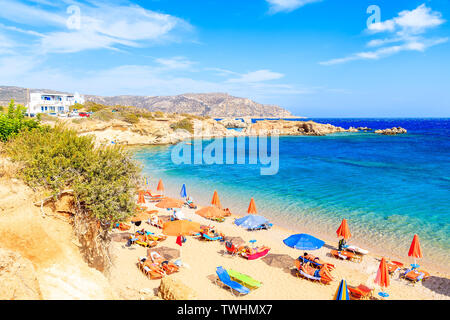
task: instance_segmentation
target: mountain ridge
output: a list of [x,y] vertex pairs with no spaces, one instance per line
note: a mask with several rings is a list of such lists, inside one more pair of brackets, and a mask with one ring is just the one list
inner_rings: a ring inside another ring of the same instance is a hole
[[[146,109],[150,111],[160,111],[170,113],[185,113],[202,116],[217,117],[242,117],[246,116],[257,117],[292,117],[291,112],[277,105],[267,104],[260,104],[248,98],[235,97],[227,93],[214,92],[216,93],[188,93],[171,96],[147,96],[125,95],[112,96],[84,95],[86,101],[90,101],[110,106],[119,105],[128,105]],[[15,103],[26,104],[26,88],[11,86],[0,86],[0,105],[7,105],[12,98],[17,102]],[[49,89],[30,89],[30,92],[44,91],[51,93],[68,93]]]

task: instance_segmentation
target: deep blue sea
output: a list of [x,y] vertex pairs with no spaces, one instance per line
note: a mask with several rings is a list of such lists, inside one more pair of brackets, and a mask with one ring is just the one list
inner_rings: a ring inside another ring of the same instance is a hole
[[[414,234],[419,235],[424,255],[423,264],[430,264],[448,273],[450,261],[450,119],[310,119],[317,122],[328,123],[346,128],[352,127],[369,127],[375,129],[382,129],[400,126],[409,130],[406,135],[386,136],[370,133],[343,133],[320,137],[307,136],[279,137],[279,170],[276,175],[260,176],[260,165],[248,164],[174,164],[171,160],[172,146],[143,147],[134,149],[135,158],[143,163],[144,175],[149,176],[151,187],[155,188],[159,178],[163,178],[170,195],[177,196],[182,184],[186,183],[188,193],[199,203],[205,205],[210,201],[214,190],[218,191],[222,204],[236,214],[245,214],[250,198],[254,197],[259,213],[269,218],[275,223],[297,232],[308,232],[327,240],[337,240],[335,232],[343,218],[347,218],[353,236],[351,242],[388,257],[397,258],[408,263],[407,253]],[[203,140],[203,148],[212,141]],[[251,151],[247,142],[245,152]]]

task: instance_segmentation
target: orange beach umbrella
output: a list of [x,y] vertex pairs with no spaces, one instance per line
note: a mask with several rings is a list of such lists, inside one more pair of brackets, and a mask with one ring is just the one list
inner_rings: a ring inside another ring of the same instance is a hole
[[253,198],[251,198],[249,206],[247,212],[250,214],[256,214],[257,212],[256,206]]
[[211,203],[212,205],[218,207],[216,208],[221,208],[221,205],[217,191],[215,189]]
[[346,219],[343,219],[340,226],[337,230],[336,232],[338,237],[342,236],[345,240],[349,239],[351,236],[351,234],[348,226],[347,221]]
[[166,197],[157,204],[156,203],[156,207],[161,208],[181,208],[184,203],[182,200],[173,199],[173,198]]
[[376,277],[374,282],[383,288],[383,287],[387,287],[390,285],[390,281],[388,269],[387,267],[385,258],[383,257],[380,263],[380,265],[378,269]]
[[177,220],[173,221],[170,221],[163,224],[163,234],[170,236],[190,235],[193,233],[200,232],[201,230],[200,225],[199,223],[186,220]]
[[209,207],[205,207],[195,211],[195,213],[205,218],[219,218],[224,217],[226,213],[222,210],[216,207],[210,206]]
[[415,234],[409,250],[408,255],[409,256],[414,258],[414,263],[416,266],[416,258],[422,258],[422,253],[420,245],[419,238],[417,234]]
[[162,179],[160,179],[157,186],[157,191],[164,191],[164,187]]
[[138,195],[138,199],[137,203],[140,204],[144,204],[145,202],[145,200],[144,196],[145,192],[143,191],[139,191]]

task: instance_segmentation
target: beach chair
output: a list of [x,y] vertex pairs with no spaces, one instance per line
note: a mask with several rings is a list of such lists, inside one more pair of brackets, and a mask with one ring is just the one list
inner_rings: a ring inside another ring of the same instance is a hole
[[179,271],[179,267],[173,263],[163,258],[158,252],[153,251],[149,253],[151,259],[153,263],[161,267],[167,275],[174,273]]
[[239,253],[239,249],[230,241],[226,241],[225,244],[226,249],[226,253],[227,253],[234,257],[235,256]]
[[297,270],[296,276],[300,278],[301,277],[312,281],[316,281],[322,284],[326,285],[330,283],[333,279],[331,275],[327,269],[325,268],[320,269],[316,269],[313,267],[306,264],[304,264],[298,259],[295,260],[295,264],[296,272]]
[[361,284],[357,287],[349,286],[350,285],[347,286],[350,296],[351,300],[365,300],[370,299],[373,295],[373,293],[374,289],[369,288],[366,286]]
[[262,230],[266,230],[270,229],[273,225],[272,223],[265,223],[253,228],[249,228],[246,230],[253,231]]
[[204,232],[200,232],[201,236],[201,238],[205,239],[209,241],[215,241],[222,240],[224,239],[223,235],[219,235],[211,236]]
[[248,248],[248,247],[240,252],[241,256],[247,259],[248,260],[254,260],[258,259],[267,255],[270,250],[270,248],[263,246],[261,247],[260,247],[253,249]]
[[123,223],[119,223],[117,227],[120,231],[128,231],[131,227],[132,226]]
[[166,274],[164,270],[157,265],[152,263],[148,263],[148,262],[147,258],[140,258],[138,262],[138,267],[148,278],[152,280],[156,279],[160,279],[164,277]]
[[[245,295],[251,292],[250,291],[250,290],[237,282],[232,280],[231,279],[227,271],[221,266],[220,266],[216,268],[216,273],[218,277],[215,281],[216,284],[221,284],[229,288],[232,294],[236,296],[242,294],[240,295]],[[236,292],[237,294],[233,293]]]
[[148,200],[154,202],[161,201],[164,197],[164,196],[160,194],[152,194],[150,190],[147,190],[144,195],[144,196],[148,196],[150,199]]
[[310,254],[309,254],[305,256],[299,256],[298,259],[299,260],[303,263],[310,263],[312,266],[320,269],[320,268],[324,267],[331,271],[335,269],[335,265],[328,263],[324,262],[317,257],[314,256]]
[[355,261],[354,260],[356,255],[354,253],[347,251],[330,250],[332,251],[330,252],[332,256],[338,259],[347,260]]
[[230,269],[230,270],[227,271],[229,275],[232,280],[236,281],[251,290],[261,287],[262,283],[261,281],[256,280],[249,276]]
[[400,275],[400,278],[402,278],[410,281],[414,283],[412,284],[415,284],[421,281],[424,281],[430,277],[430,274],[426,271],[419,269],[410,270],[412,269],[406,269],[405,272]]

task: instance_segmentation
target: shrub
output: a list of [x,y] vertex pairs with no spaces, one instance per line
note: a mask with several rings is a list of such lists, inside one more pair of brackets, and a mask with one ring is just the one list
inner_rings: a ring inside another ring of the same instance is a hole
[[164,113],[160,111],[155,111],[157,112],[154,112],[155,117],[158,118],[162,118],[164,117]]
[[103,121],[109,121],[115,118],[115,116],[111,109],[103,109],[97,112],[96,112],[89,117],[89,118],[96,119]]
[[39,127],[39,118],[38,120],[27,118],[25,117],[26,109],[23,105],[15,105],[13,100],[11,100],[8,109],[7,113],[0,113],[0,141],[6,141],[16,135],[21,131],[28,130]]
[[89,136],[78,136],[76,132],[58,125],[53,128],[47,127],[23,131],[5,145],[5,150],[12,160],[24,164],[20,174],[24,181],[33,188],[46,188],[51,190],[54,195],[69,187],[73,189],[75,198],[79,208],[96,218],[103,224],[113,223],[124,220],[135,212],[135,206],[134,197],[140,169],[125,150],[118,146],[111,146],[95,148],[93,138]]
[[194,132],[193,124],[191,120],[187,118],[185,118],[173,124],[172,123],[170,127],[174,130],[179,129],[183,129],[191,133],[195,133]]
[[135,113],[127,112],[120,112],[122,117],[124,121],[133,124],[135,124],[139,122],[139,118]]

